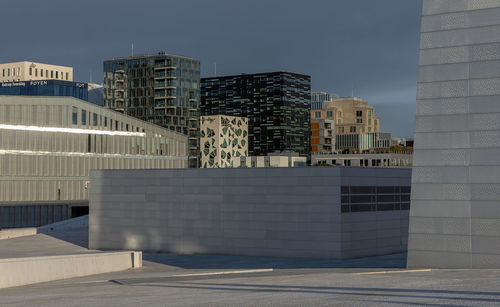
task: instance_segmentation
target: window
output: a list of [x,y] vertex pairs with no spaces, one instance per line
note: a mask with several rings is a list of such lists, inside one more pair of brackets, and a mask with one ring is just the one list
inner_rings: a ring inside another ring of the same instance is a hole
[[33,70],[31,66],[29,69],[29,75],[32,76],[33,72]]
[[368,132],[371,132],[372,128],[370,127],[368,127]]
[[374,121],[374,125],[377,126],[377,122],[378,123],[376,119]]
[[357,111],[356,112],[356,116],[358,117],[362,116],[362,112],[363,111],[359,110]]
[[56,79],[60,78],[59,77],[59,73],[60,72],[56,71]]
[[98,120],[97,114],[95,113],[92,114],[93,122],[93,126],[97,126]]
[[87,115],[86,110],[82,110],[81,117],[81,123],[82,125],[86,125],[86,119]]
[[66,72],[66,80],[68,80],[68,72]]
[[356,131],[356,126],[350,126],[350,132],[351,132],[355,133]]
[[40,76],[43,77],[44,76],[44,72],[42,68],[40,71]]
[[368,119],[368,124],[371,125],[371,118]]
[[362,119],[358,118],[357,120],[356,118],[356,123],[362,123]]
[[9,78],[10,74],[10,68],[8,68],[7,71],[7,75]]
[[54,76],[54,71],[51,71],[50,77],[53,78]]
[[78,108],[74,107],[72,107],[72,123],[73,125],[77,125],[77,120]]
[[368,110],[368,116],[371,116],[371,110]]
[[46,74],[45,72],[45,77],[48,78],[49,76],[49,71],[47,70],[45,70]]
[[38,74],[38,70],[39,69],[35,68],[35,75],[37,78]]
[[320,118],[321,116],[321,112],[315,112],[315,116],[316,118]]
[[333,117],[333,112],[331,111],[327,111],[327,115],[325,116],[329,117]]
[[339,111],[338,113],[338,117],[341,117],[342,115],[343,114]]

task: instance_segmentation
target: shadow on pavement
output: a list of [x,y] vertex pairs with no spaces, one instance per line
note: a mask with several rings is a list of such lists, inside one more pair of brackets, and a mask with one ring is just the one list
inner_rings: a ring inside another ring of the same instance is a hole
[[282,258],[260,257],[212,255],[189,255],[167,254],[143,254],[143,260],[186,269],[247,269],[268,268],[283,269],[306,268],[406,268],[406,253],[402,254],[397,254],[382,256],[364,258],[344,260],[312,259],[294,258]]

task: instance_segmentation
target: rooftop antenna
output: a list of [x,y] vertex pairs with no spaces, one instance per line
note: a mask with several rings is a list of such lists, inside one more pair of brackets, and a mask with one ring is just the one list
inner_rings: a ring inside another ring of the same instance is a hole
[[352,85],[352,96],[354,99],[354,85]]
[[217,70],[216,63],[214,63],[214,74],[215,78],[217,75]]
[[92,83],[92,70],[90,70],[90,74],[89,83]]
[[131,57],[135,56],[134,55],[134,46],[132,42],[131,44]]

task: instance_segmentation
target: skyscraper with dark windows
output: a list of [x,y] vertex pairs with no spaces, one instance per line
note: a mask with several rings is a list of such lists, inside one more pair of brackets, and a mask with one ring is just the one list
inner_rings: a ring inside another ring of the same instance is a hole
[[294,151],[303,156],[308,156],[310,151],[310,121],[311,97],[310,76],[287,72],[269,72],[271,73],[247,74],[206,78],[201,78],[201,89],[202,93],[200,110],[202,115],[225,115],[247,117],[249,133],[248,139],[249,151],[249,156],[260,156],[279,151]]
[[200,61],[192,58],[171,55],[161,52],[155,55],[142,55],[104,61],[104,106],[126,114],[164,127],[188,136],[189,140],[189,167],[199,167],[199,112],[200,90]]

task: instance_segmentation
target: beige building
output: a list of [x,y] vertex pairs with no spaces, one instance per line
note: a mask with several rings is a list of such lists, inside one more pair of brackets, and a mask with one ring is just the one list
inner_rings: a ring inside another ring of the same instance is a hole
[[56,65],[52,65],[26,61],[20,62],[0,63],[0,82],[30,81],[31,80],[56,80],[73,81],[73,68],[71,67]]
[[212,115],[210,116],[204,116],[200,117],[200,130],[201,136],[200,140],[201,148],[201,164],[202,168],[216,168],[237,167],[240,163],[240,156],[248,156],[248,119],[243,117],[220,115]]
[[325,119],[334,120],[336,127],[335,134],[355,134],[373,132],[380,132],[380,119],[374,113],[374,108],[360,98],[355,97],[351,98],[344,98],[334,99],[330,101],[324,101],[322,110],[315,110],[311,111],[311,120]]
[[[36,226],[70,217],[72,205],[88,206],[89,174],[90,169],[128,169],[181,168],[187,167],[187,137],[183,135],[169,130],[75,98],[64,97],[0,96],[0,227],[13,227]],[[13,225],[13,221],[22,223]]]

